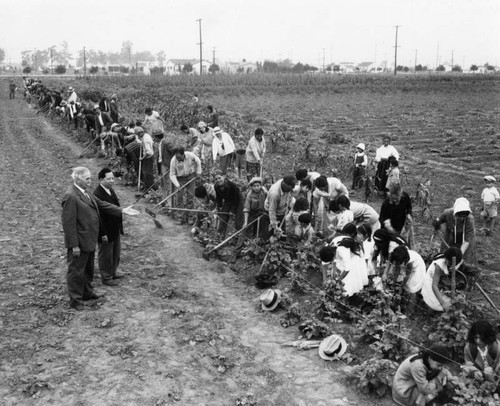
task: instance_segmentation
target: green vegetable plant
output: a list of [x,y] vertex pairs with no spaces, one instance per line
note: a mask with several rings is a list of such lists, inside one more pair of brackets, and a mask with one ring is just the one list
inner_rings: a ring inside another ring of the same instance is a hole
[[360,364],[353,367],[347,374],[347,381],[353,384],[365,394],[375,394],[379,397],[382,397],[391,391],[393,378],[399,364],[391,360],[374,357],[367,360]]

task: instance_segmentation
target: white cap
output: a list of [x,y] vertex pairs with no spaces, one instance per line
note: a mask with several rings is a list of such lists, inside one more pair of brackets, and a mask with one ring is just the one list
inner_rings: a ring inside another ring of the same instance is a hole
[[364,151],[365,151],[365,144],[363,143],[359,143],[356,148],[358,148]]

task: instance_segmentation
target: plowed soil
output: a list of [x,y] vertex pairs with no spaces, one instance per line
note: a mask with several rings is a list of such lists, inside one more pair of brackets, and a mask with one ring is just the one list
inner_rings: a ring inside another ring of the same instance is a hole
[[[147,214],[134,218],[126,217],[121,270],[126,276],[117,287],[102,286],[98,277],[93,283],[97,292],[106,293],[107,301],[83,312],[71,311],[65,288],[65,254],[60,216],[62,195],[71,184],[70,169],[78,164],[89,167],[97,184],[96,174],[105,162],[99,159],[78,159],[82,147],[69,132],[55,126],[20,98],[9,101],[4,81],[0,98],[0,280],[0,405],[253,405],[386,405],[389,401],[379,403],[361,397],[353,389],[343,385],[344,363],[327,363],[320,359],[316,350],[300,351],[279,344],[297,338],[297,330],[280,328],[277,315],[262,312],[259,307],[259,292],[221,262],[203,260],[200,247],[193,244],[188,229],[175,225],[166,217],[161,217],[164,229],[157,229]],[[117,184],[117,193],[124,207],[134,201],[134,190]]]

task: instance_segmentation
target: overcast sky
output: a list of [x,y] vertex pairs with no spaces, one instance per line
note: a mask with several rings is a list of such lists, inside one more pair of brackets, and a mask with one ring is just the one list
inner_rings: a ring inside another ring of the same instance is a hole
[[135,51],[148,50],[154,53],[163,50],[169,58],[199,58],[199,29],[197,19],[202,19],[203,51],[206,58],[211,60],[214,47],[217,59],[238,61],[244,58],[251,61],[275,60],[288,58],[295,62],[309,63],[321,67],[324,63],[347,61],[355,62],[388,60],[391,65],[394,59],[395,25],[399,25],[398,42],[398,64],[413,66],[416,56],[417,62],[434,67],[439,57],[439,63],[451,62],[452,52],[455,64],[464,65],[489,63],[500,65],[500,0],[279,0],[84,0],[0,0],[2,22],[0,26],[0,47],[6,51],[6,62],[20,62],[20,51],[28,49],[45,49],[66,40],[74,54],[83,48],[107,51],[119,51],[123,41],[131,40]]

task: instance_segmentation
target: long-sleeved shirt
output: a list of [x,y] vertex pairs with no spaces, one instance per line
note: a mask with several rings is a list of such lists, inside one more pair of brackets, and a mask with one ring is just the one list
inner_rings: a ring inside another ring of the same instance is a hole
[[260,142],[253,136],[249,141],[246,150],[246,158],[247,162],[254,163],[258,163],[263,157],[266,151],[266,146],[264,137]]
[[218,156],[224,156],[233,153],[235,150],[235,146],[233,141],[229,134],[225,132],[221,132],[221,139],[214,135],[212,143],[212,151],[214,162]]
[[262,188],[257,194],[252,190],[249,191],[246,197],[243,212],[264,212],[264,206],[267,194]]
[[202,174],[201,160],[193,153],[185,150],[184,155],[185,157],[183,161],[178,161],[175,155],[171,160],[170,165],[170,172],[169,176],[172,182],[176,187],[181,187],[178,181],[178,177],[186,177],[193,174],[200,175]]
[[149,158],[153,156],[154,154],[153,141],[152,137],[148,134],[144,132],[144,135],[141,141],[142,141],[143,151],[143,157]]
[[376,151],[375,162],[380,162],[381,160],[385,160],[389,159],[390,156],[392,156],[398,160],[399,160],[399,154],[396,149],[391,145],[387,145],[389,146],[383,146],[379,147]]
[[331,199],[335,199],[339,195],[343,194],[348,197],[349,195],[348,189],[346,187],[339,178],[332,177],[327,178],[328,186],[328,192],[323,192],[316,188],[313,193],[313,197],[317,199],[323,197]]
[[283,192],[281,187],[283,180],[283,178],[272,185],[268,193],[267,197],[265,201],[265,210],[269,211],[270,222],[274,225],[278,223],[277,216],[285,215],[289,207],[292,194],[291,192]]
[[217,210],[220,211],[223,207],[228,210],[237,208],[240,202],[240,191],[237,185],[230,181],[226,179],[222,185],[215,185],[214,187],[216,194],[216,200]]
[[387,198],[382,204],[380,211],[380,222],[384,228],[384,220],[390,219],[392,227],[398,232],[401,232],[405,224],[407,215],[412,213],[412,207],[411,200],[409,196],[406,192],[402,192],[401,198],[398,204],[391,203],[390,198]]

